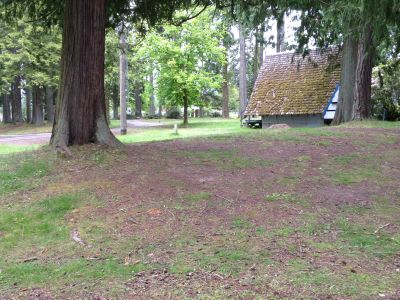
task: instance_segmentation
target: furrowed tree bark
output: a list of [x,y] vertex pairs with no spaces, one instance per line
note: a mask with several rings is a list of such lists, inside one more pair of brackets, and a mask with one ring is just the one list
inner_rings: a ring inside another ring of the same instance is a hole
[[142,99],[141,94],[143,89],[141,84],[139,83],[137,83],[134,90],[135,108],[135,117],[138,118],[142,118]]
[[15,123],[19,122],[23,122],[22,108],[21,99],[21,95],[20,82],[21,80],[19,76],[16,76],[13,84],[12,85],[12,121]]
[[128,80],[127,76],[128,72],[128,64],[126,54],[126,40],[125,35],[124,28],[122,28],[120,34],[120,58],[119,56],[120,64],[120,120],[120,133],[124,136],[127,132],[127,117],[126,113],[127,107],[127,92]]
[[37,125],[42,125],[43,123],[43,114],[42,95],[42,89],[37,86],[34,86],[32,90],[32,118],[31,123]]
[[340,87],[337,108],[334,118],[331,124],[336,125],[346,122],[351,121],[353,118],[354,96],[355,82],[357,63],[358,41],[354,38],[349,36],[345,38],[343,49],[342,63],[341,70],[340,83]]
[[45,90],[46,94],[46,118],[48,122],[52,124],[54,121],[54,116],[55,108],[53,100],[54,98],[54,91],[52,88],[48,87],[47,86]]
[[27,89],[26,87],[25,91],[26,105],[26,122],[29,123],[31,122],[32,113],[31,110],[31,93],[30,89]]
[[360,120],[367,119],[372,117],[371,85],[374,52],[373,47],[373,35],[372,37],[373,30],[371,24],[367,23],[364,28],[362,37],[358,46],[357,63],[356,73],[355,80],[354,101],[353,116],[353,120]]
[[3,123],[10,123],[12,122],[10,106],[10,98],[8,94],[9,93],[4,93],[3,96]]
[[280,12],[277,17],[277,38],[276,51],[277,53],[285,51],[285,20],[284,18],[285,12]]
[[63,43],[62,47],[61,74],[59,92],[57,102],[55,120],[52,133],[51,144],[56,148],[62,150],[71,145],[92,143],[92,142],[114,146],[120,145],[119,141],[114,137],[109,128],[106,117],[104,86],[104,61],[105,39],[105,0],[90,1],[86,0],[64,0],[64,6]]
[[245,109],[246,109],[247,103],[247,72],[246,57],[245,38],[245,34],[243,26],[239,23],[239,96],[240,98],[239,115],[242,119],[243,118]]

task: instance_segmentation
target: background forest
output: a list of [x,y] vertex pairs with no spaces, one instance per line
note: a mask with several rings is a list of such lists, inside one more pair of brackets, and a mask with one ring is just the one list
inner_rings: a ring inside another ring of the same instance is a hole
[[[318,12],[310,10],[272,9],[262,15],[255,10],[236,20],[232,19],[229,12],[217,11],[211,7],[195,18],[179,25],[163,24],[147,30],[145,34],[131,23],[123,22],[115,29],[108,29],[106,36],[105,91],[109,118],[119,119],[119,87],[120,75],[127,78],[127,108],[128,118],[155,117],[165,116],[175,118],[182,117],[182,108],[187,107],[189,115],[200,117],[205,116],[237,116],[244,105],[238,98],[249,98],[259,69],[267,52],[290,50],[306,53],[308,48],[346,47],[345,34],[336,32],[335,23],[346,24],[347,15],[332,17],[338,7],[332,5],[326,9],[324,22],[316,23]],[[61,30],[59,26],[43,27],[25,17],[12,22],[0,21],[0,76],[2,121],[6,123],[26,122],[36,124],[53,121],[59,81],[59,67],[61,51]],[[399,89],[398,76],[400,71],[397,42],[398,35],[396,26],[386,24],[385,30],[380,28],[373,54],[372,99],[373,116],[380,119],[395,120],[399,119]],[[126,74],[120,74],[120,57],[123,51],[128,60]],[[288,41],[285,37],[285,33],[295,33],[295,38]],[[239,84],[241,71],[245,76],[245,83]],[[351,14],[355,8],[349,5],[346,13]],[[121,38],[122,33],[127,37],[123,45]],[[310,12],[316,14],[309,19]]]

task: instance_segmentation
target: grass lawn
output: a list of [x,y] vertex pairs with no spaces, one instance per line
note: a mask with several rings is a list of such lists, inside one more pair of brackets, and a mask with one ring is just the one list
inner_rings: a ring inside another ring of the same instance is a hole
[[[0,123],[0,134],[12,135],[29,134],[46,133],[50,133],[52,129],[52,124],[44,123],[45,124],[39,126],[25,123],[19,124],[13,125],[15,124],[8,124]],[[111,128],[115,128],[119,127],[119,120],[111,120],[110,125]]]
[[[166,124],[159,128],[133,129],[128,129],[128,134],[125,136],[120,136],[119,139],[124,143],[129,144],[133,143],[154,141],[171,140],[181,138],[192,138],[217,135],[240,133],[251,132],[251,129],[240,127],[240,123],[238,119],[232,119],[226,120],[213,118],[207,119],[190,119],[190,123],[187,128],[183,127],[181,120],[161,120],[162,124]],[[178,125],[178,134],[176,135],[173,130],[174,123]],[[160,120],[148,120],[152,122],[156,123]]]
[[8,124],[0,123],[0,134],[2,135],[6,134],[7,135],[29,134],[42,133],[51,132],[51,128],[52,128],[51,124],[46,123],[42,125],[38,126],[24,123],[13,125],[15,124]]
[[128,145],[122,149],[108,149],[96,145],[71,148],[73,158],[59,158],[48,147],[17,153],[22,147],[0,147],[0,289],[0,299],[303,299],[400,299],[400,123],[372,122],[352,123],[337,127],[258,130],[239,128],[237,120],[192,120],[190,128],[180,128],[178,136],[172,133],[173,121],[162,128],[141,129],[119,138]]

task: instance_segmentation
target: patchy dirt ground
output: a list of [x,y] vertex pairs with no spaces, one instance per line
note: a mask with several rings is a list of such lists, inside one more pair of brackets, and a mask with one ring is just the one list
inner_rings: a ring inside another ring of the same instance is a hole
[[[26,187],[0,197],[2,210],[21,212],[34,206],[45,198],[76,194],[79,199],[64,214],[54,213],[59,231],[43,230],[53,240],[37,239],[37,231],[5,244],[0,262],[0,299],[294,299],[400,299],[400,130],[394,129],[336,128],[337,129],[255,131],[251,134],[151,143],[128,146],[124,150],[112,151],[93,146],[73,149],[73,159],[52,158],[52,167],[48,174]],[[21,233],[3,226],[0,214],[0,241]],[[35,159],[52,156],[45,151]],[[73,230],[83,243],[74,241]],[[26,216],[34,214],[30,209]]]

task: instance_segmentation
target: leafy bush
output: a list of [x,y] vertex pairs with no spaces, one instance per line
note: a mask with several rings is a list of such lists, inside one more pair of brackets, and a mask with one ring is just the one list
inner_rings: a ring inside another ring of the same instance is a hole
[[380,119],[391,121],[395,121],[400,119],[400,106],[395,102],[397,102],[393,97],[392,92],[386,89],[382,88],[383,89],[378,89],[374,92],[373,99],[373,112],[374,116]]
[[217,111],[213,111],[211,114],[211,117],[215,118],[220,117],[222,117],[221,113]]
[[171,119],[180,119],[181,117],[181,113],[180,109],[176,108],[172,108],[168,110],[166,114],[166,118]]
[[400,60],[396,59],[392,59],[374,69],[373,73],[374,81],[377,81],[372,87],[373,113],[376,118],[391,121],[400,120]]

